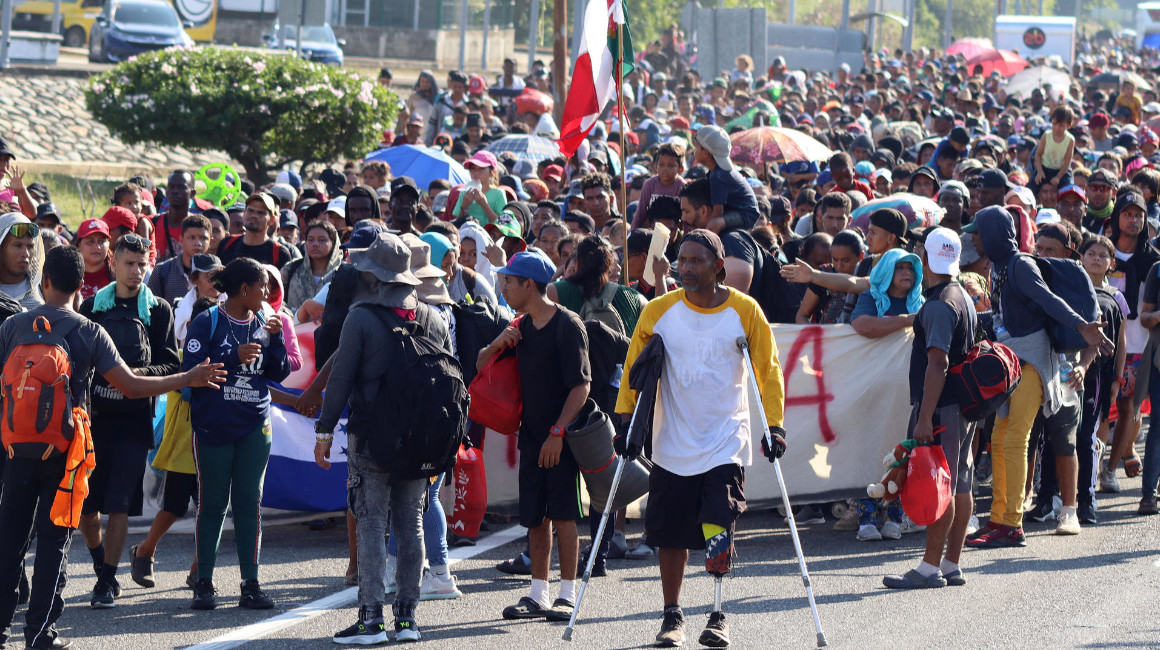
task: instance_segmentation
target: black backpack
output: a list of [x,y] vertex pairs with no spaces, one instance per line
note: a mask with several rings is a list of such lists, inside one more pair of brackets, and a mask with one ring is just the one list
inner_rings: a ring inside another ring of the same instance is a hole
[[777,257],[758,245],[758,250],[761,260],[759,269],[755,268],[755,277],[760,273],[760,286],[756,295],[750,294],[761,306],[767,320],[772,323],[794,324],[804,295],[804,285],[794,285],[781,276],[782,264]]
[[352,309],[369,309],[391,333],[382,343],[398,350],[391,356],[399,360],[381,379],[377,396],[372,406],[373,418],[381,433],[368,433],[364,438],[368,453],[394,476],[406,480],[431,478],[450,470],[455,464],[459,447],[465,442],[469,399],[459,363],[448,350],[440,346],[430,334],[433,319],[439,318],[430,308],[420,304],[415,321],[405,321],[390,308],[360,304]]
[[[1087,322],[1095,322],[1099,320],[1100,313],[1095,290],[1087,273],[1077,261],[1060,258],[1046,258],[1021,254],[1034,260],[1050,291],[1065,302],[1082,318]],[[1088,344],[1078,331],[1047,316],[1047,332],[1054,352],[1072,352],[1089,348]],[[1010,262],[1007,269],[1010,278]]]
[[[100,326],[108,333],[123,361],[131,368],[140,368],[149,365],[152,361],[150,337],[145,324],[141,322],[135,300],[131,306],[116,304],[111,310],[91,313],[88,318]],[[129,399],[119,390],[112,386],[98,373],[93,376],[91,392],[91,402],[95,411],[133,411],[138,410],[151,403],[152,399]]]

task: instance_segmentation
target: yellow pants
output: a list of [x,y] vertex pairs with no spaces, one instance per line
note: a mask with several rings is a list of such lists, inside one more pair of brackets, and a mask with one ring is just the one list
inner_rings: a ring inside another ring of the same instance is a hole
[[993,500],[990,517],[992,523],[1018,527],[1022,526],[1024,493],[1026,478],[1029,437],[1035,420],[1043,402],[1043,390],[1040,376],[1034,367],[1029,364],[1022,364],[1022,380],[1011,396],[1008,416],[996,420],[992,434],[991,445],[993,472]]

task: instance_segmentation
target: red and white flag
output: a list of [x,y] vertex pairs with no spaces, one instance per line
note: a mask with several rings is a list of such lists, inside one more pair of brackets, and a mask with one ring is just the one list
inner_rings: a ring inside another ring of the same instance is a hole
[[[572,80],[566,99],[558,145],[563,154],[570,157],[592,129],[606,105],[615,97],[617,81],[615,70],[617,60],[622,59],[621,78],[631,72],[633,58],[631,40],[628,29],[624,0],[589,0],[586,9],[578,56],[573,67]],[[621,35],[624,41],[623,47],[620,42]]]

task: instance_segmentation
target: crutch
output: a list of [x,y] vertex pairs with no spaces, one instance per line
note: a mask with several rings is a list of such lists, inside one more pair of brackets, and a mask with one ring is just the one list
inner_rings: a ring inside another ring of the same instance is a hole
[[[817,647],[825,647],[827,643],[820,621],[795,521],[779,461],[775,458],[773,462],[781,494],[798,560],[817,632]],[[756,380],[755,370],[750,356],[748,340],[744,337],[737,337],[736,344],[742,352],[746,362],[751,384],[755,398],[760,399],[760,390]],[[772,441],[764,410],[759,403],[755,410],[759,412],[764,434],[767,443],[772,449]],[[717,599],[720,600],[720,585],[718,582]]]
[[[624,468],[630,462],[621,456],[618,463],[607,499],[606,505],[599,524],[587,562],[580,587],[570,620],[561,638],[566,641],[571,641],[573,630],[575,626],[586,589],[589,582],[599,546],[612,511],[615,497]],[[637,415],[640,401],[638,396],[637,404],[634,408],[628,431],[631,431]]]

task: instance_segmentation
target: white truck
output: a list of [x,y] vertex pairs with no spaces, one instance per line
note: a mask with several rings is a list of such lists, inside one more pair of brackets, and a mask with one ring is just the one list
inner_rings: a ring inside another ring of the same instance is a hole
[[1160,2],[1141,2],[1136,7],[1136,49],[1139,50],[1145,47],[1160,49]]
[[1025,59],[1029,60],[1036,57],[1058,55],[1067,66],[1073,65],[1076,48],[1076,17],[1048,16],[1001,15],[996,17],[993,42],[997,49],[1015,51]]

